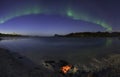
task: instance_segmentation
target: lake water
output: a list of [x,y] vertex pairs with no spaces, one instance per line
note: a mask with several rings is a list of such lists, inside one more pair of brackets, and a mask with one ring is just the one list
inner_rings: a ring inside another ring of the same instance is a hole
[[66,38],[58,37],[60,38],[54,37],[45,37],[43,38],[27,38],[9,39],[1,40],[0,43],[0,47],[8,49],[12,51],[12,52],[16,52],[21,54],[22,55],[27,57],[33,61],[34,62],[38,64],[39,64],[41,59],[61,59],[69,61],[67,62],[76,63],[85,63],[91,60],[92,58],[104,56],[109,54],[118,53],[120,52],[120,39],[116,38]]

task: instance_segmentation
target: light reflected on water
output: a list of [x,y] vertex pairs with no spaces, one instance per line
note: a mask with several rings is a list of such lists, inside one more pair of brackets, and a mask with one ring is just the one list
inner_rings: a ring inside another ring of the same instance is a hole
[[116,38],[54,38],[50,37],[52,38],[24,38],[14,39],[8,40],[8,39],[0,41],[0,47],[6,48],[12,51],[13,52],[17,52],[29,58],[35,62],[39,64],[39,60],[42,59],[64,59],[73,63],[83,62],[87,62],[88,61],[92,58],[97,57],[104,55],[113,53],[118,52],[120,51],[118,51],[120,48],[120,40]]
[[108,47],[112,45],[112,38],[106,38],[106,47]]

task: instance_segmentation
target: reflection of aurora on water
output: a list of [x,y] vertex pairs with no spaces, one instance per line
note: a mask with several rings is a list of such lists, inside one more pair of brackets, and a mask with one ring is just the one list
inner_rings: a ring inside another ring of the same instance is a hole
[[106,47],[113,45],[112,44],[112,38],[106,38]]

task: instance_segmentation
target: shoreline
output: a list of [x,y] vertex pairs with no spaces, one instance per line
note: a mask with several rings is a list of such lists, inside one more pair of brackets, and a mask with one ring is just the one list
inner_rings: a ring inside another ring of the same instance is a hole
[[[29,61],[31,60],[24,58],[26,57],[20,56],[20,55],[16,53],[12,53],[8,50],[0,48],[0,77],[53,77],[51,76],[55,77],[53,74],[53,72],[46,69],[33,63],[31,62],[33,61]],[[28,63],[27,63],[23,60],[29,60]],[[60,75],[58,74],[57,74],[58,76]]]
[[[30,60],[25,57],[22,56],[17,53],[10,52],[9,50],[4,49],[0,48],[0,77],[75,77],[73,76],[80,77],[78,76],[82,77],[86,76],[86,77],[90,75],[93,77],[110,77],[108,76],[119,77],[120,75],[120,69],[118,68],[120,63],[120,54],[107,55],[109,56],[101,59],[102,60],[94,59],[92,63],[93,65],[91,66],[95,69],[93,70],[91,70],[91,67],[88,67],[84,65],[82,68],[84,69],[82,71],[82,69],[77,72],[78,73],[71,75],[72,74],[68,74],[64,75],[57,71],[52,71],[46,68],[44,68],[44,66],[37,65],[35,64]],[[113,72],[113,70],[119,71],[117,72]],[[112,65],[111,63],[112,61]]]

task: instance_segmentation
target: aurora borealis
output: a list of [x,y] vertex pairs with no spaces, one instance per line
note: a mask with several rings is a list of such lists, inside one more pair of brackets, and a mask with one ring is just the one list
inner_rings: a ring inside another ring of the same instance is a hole
[[[114,7],[115,8],[119,6],[117,4],[113,6],[114,8],[109,8],[110,5],[113,5],[114,1],[112,0],[107,1],[109,0],[104,1],[102,0],[97,2],[96,0],[89,1],[89,0],[53,0],[21,0],[21,2],[17,0],[7,0],[5,1],[1,0],[1,11],[2,11],[0,15],[0,25],[3,32],[5,32],[6,31],[4,26],[7,26],[7,31],[10,27],[10,31],[15,32],[18,30],[12,30],[11,27],[15,28],[14,27],[13,25],[17,26],[18,25],[21,25],[21,27],[19,26],[18,27],[18,28],[23,30],[22,27],[23,27],[25,32],[25,22],[23,25],[21,21],[16,21],[18,22],[11,21],[15,19],[18,20],[23,17],[27,16],[32,18],[32,16],[34,15],[37,17],[33,17],[34,18],[33,20],[30,24],[27,19],[26,22],[28,26],[28,22],[31,26],[35,24],[31,23],[33,22],[37,22],[41,15],[44,15],[52,17],[53,16],[52,20],[54,20],[54,15],[58,16],[58,20],[59,18],[59,16],[63,18],[69,19],[65,21],[67,22],[63,21],[60,17],[60,22],[64,22],[63,28],[65,27],[67,29],[67,32],[75,32],[80,31],[84,31],[85,28],[85,31],[110,31],[108,32],[114,31],[119,31],[118,27],[117,29],[118,30],[114,29],[114,25],[115,26],[119,27],[118,26],[117,18],[119,17],[117,17],[115,22],[114,18],[115,18],[117,14],[115,16],[115,11]],[[59,32],[55,32],[56,30],[57,31],[56,23],[58,25],[61,25],[61,24],[54,22],[54,24],[49,24],[49,27],[50,25],[55,25],[54,26],[51,26],[54,31],[55,29],[54,34],[55,33],[59,33]],[[43,23],[41,27],[41,23],[36,23],[37,28],[41,28],[39,29],[45,28],[44,25]],[[73,21],[72,25],[69,26],[71,27],[71,30],[68,26],[67,28],[69,22],[70,25],[72,23],[70,22]],[[94,28],[94,26],[91,26],[92,24],[97,26],[96,27],[95,30],[91,28]],[[78,23],[82,21],[84,22],[84,24]],[[76,27],[78,29],[79,27],[79,30],[77,30],[75,31]],[[11,22],[13,22],[12,24],[8,24]],[[84,27],[85,24],[86,23],[88,24]],[[43,21],[43,22],[48,23],[46,22],[48,21]],[[78,24],[73,24],[77,22]],[[20,23],[21,24],[16,24],[16,23]],[[31,33],[29,30],[28,33]],[[52,32],[48,32],[48,33],[52,33]],[[114,2],[116,3],[120,2],[118,1],[119,2]],[[109,1],[109,4],[105,4],[108,3]],[[47,27],[48,27],[48,25],[47,23]],[[53,27],[55,26],[56,27],[56,28]],[[62,26],[61,26],[61,30],[62,28]],[[60,29],[59,26],[58,29]],[[46,30],[50,31],[48,29]],[[43,32],[42,32],[43,34],[45,33]],[[92,30],[87,30],[90,29]],[[41,21],[42,23],[42,19]],[[74,28],[75,25],[75,29]],[[97,27],[98,25],[98,29]],[[84,28],[83,30],[83,26]],[[73,28],[74,30],[72,30]],[[63,33],[65,33],[64,31]],[[68,30],[69,29],[69,31]]]

